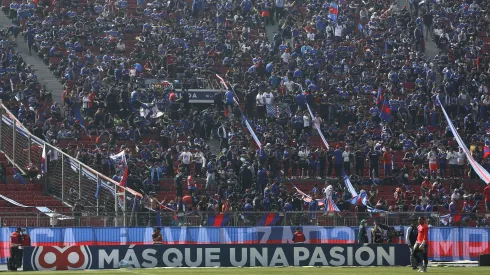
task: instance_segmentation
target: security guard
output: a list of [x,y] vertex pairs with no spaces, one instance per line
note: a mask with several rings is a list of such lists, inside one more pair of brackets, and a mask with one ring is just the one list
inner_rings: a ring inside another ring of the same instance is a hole
[[358,243],[362,245],[362,244],[369,243],[369,241],[366,228],[367,222],[366,220],[362,220],[360,223],[359,227],[358,236]]
[[160,244],[164,243],[161,241],[163,241],[162,234],[160,232],[160,228],[155,228],[153,233],[152,236],[153,244]]
[[10,250],[10,254],[11,256],[8,262],[8,269],[11,270],[17,270],[22,264],[21,260],[22,262],[23,251],[20,249],[22,244],[23,240],[21,232],[21,228],[16,228],[16,231],[12,232],[10,236],[11,241]]
[[301,231],[299,227],[297,227],[292,239],[293,243],[304,243],[306,240],[305,235]]
[[411,253],[410,259],[411,265],[413,270],[416,270],[418,265],[419,265],[414,253],[413,249],[417,239],[418,234],[417,223],[417,218],[413,216],[412,220],[412,224],[408,228],[406,234],[406,243],[409,247]]
[[383,243],[383,230],[379,225],[378,226],[376,221],[374,221],[374,226],[373,226],[371,234],[373,244],[374,243]]

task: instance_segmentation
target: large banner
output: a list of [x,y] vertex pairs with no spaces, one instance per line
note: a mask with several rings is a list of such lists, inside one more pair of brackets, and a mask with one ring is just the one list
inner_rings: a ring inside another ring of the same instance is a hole
[[410,264],[410,253],[408,247],[404,245],[320,245],[298,244],[285,244],[283,245],[147,245],[125,246],[71,246],[65,247],[51,246],[29,247],[24,250],[23,268],[25,271],[48,270],[104,269],[114,269],[120,267],[120,261],[135,268],[172,267],[271,267],[294,266],[404,266]]
[[[195,244],[205,245],[226,244],[284,244],[291,242],[295,227],[265,226],[258,227],[162,227],[162,233],[165,245],[178,245]],[[88,245],[92,246],[133,245],[152,244],[152,237],[153,229],[148,227],[138,227],[132,228],[117,227],[113,228],[27,228],[27,232],[31,237],[32,246],[79,246]],[[479,254],[489,254],[490,228],[431,227],[429,231],[429,256],[431,260],[453,261],[464,260],[477,260]],[[337,227],[303,226],[302,230],[305,235],[308,244],[352,244],[356,242],[358,227]],[[9,253],[10,235],[16,228],[0,227],[0,263],[5,263]],[[404,244],[404,237],[396,240],[396,243]],[[405,233],[407,227],[397,227],[397,229]]]

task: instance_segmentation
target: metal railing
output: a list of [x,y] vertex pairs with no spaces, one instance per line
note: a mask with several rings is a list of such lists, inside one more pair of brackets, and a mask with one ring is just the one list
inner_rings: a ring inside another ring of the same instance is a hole
[[[131,206],[134,198],[142,195],[129,188],[120,187],[119,183],[109,178],[93,169],[40,138],[31,134],[30,131],[0,102],[0,112],[1,116],[0,127],[0,151],[4,154],[11,164],[29,179],[40,179],[44,186],[43,192],[59,199],[67,206],[72,207],[78,200],[95,213],[99,212],[112,212],[111,216],[120,215],[126,218],[126,200],[130,201],[127,206]],[[44,163],[47,167],[47,172],[40,177],[43,149],[45,149],[47,157]],[[119,226],[124,226],[127,219],[123,218]],[[41,212],[36,219],[41,220],[43,215]]]
[[[144,212],[127,212],[125,224],[123,216],[116,216],[112,213],[98,213],[90,212],[66,214],[62,216],[58,214],[55,222],[52,217],[42,213],[27,212],[14,215],[10,213],[0,213],[0,226],[43,227],[115,227],[124,225],[133,227],[150,226],[206,226],[211,227],[215,226],[238,227],[277,226],[359,226],[360,220],[366,220],[370,226],[374,221],[393,227],[404,225],[409,225],[412,217],[425,216],[431,226],[471,226],[470,220],[477,221],[490,218],[490,214],[468,213],[454,214],[459,217],[457,222],[453,222],[449,219],[442,218],[447,214],[416,212],[396,212],[372,215],[365,212],[344,212],[340,213],[310,212],[231,212],[219,213],[199,212],[195,211],[182,213],[162,211],[148,211]],[[490,226],[481,222],[480,227]]]

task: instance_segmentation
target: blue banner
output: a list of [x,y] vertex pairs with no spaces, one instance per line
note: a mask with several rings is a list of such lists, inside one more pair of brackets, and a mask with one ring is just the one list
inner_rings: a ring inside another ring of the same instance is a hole
[[[265,226],[274,224],[275,217],[271,216],[264,219],[264,226],[252,227],[161,227],[164,245],[211,245],[222,244],[231,245],[254,244],[258,245],[265,244],[286,244],[292,240],[295,227],[283,226]],[[147,227],[138,227],[130,228],[122,227],[102,228],[26,228],[33,246],[109,246],[132,245],[152,245],[152,238],[153,228]],[[477,260],[479,254],[490,254],[490,228],[431,227],[429,231],[429,259],[434,260],[450,261],[469,260]],[[335,227],[309,226],[302,226],[301,230],[305,235],[307,244],[334,244],[339,245],[356,243],[358,227],[339,226]],[[16,228],[10,227],[0,227],[0,263],[6,263],[6,258],[9,257],[10,235]],[[392,241],[397,244],[404,244],[405,237],[401,237]],[[395,229],[405,233],[407,228],[398,225]]]
[[148,245],[124,246],[74,246],[60,247],[54,246],[28,247],[24,248],[23,271],[54,270],[116,269],[122,265],[137,268],[172,267],[270,267],[293,266],[405,266],[410,264],[410,253],[407,245],[355,245],[320,245],[298,244],[285,244],[283,245]]

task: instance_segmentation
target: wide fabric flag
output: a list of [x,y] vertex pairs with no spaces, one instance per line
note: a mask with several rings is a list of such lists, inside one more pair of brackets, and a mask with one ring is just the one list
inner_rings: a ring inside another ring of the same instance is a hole
[[[490,184],[490,173],[477,162],[475,161],[466,145],[461,138],[458,132],[454,126],[445,109],[443,105],[440,106],[440,107],[446,119],[447,123],[451,130],[451,131],[459,146],[462,149],[466,156],[468,161],[474,170],[477,174],[487,185]],[[437,100],[441,101],[440,100],[439,97]]]
[[328,16],[330,20],[335,21],[337,21],[338,13],[338,5],[336,3],[332,2],[331,4],[330,2],[329,12]]
[[245,116],[244,116],[242,112],[242,117],[245,123],[247,128],[252,136],[258,147],[261,148],[261,143],[259,139],[253,130]]
[[258,223],[259,226],[272,226],[276,225],[277,221],[278,223],[280,219],[279,213],[269,213],[264,215],[260,218],[260,219]]
[[208,226],[212,226],[216,227],[225,226],[230,218],[232,216],[229,214],[218,214],[214,215],[209,215],[208,218]]
[[345,185],[353,198],[356,197],[358,197],[358,194],[352,184],[350,180],[349,176],[347,176],[344,169],[342,169],[342,173],[344,180]]
[[391,110],[388,99],[386,98],[384,98],[379,117],[383,120],[387,122],[390,122],[392,118],[391,114]]
[[490,156],[490,147],[486,146],[484,146],[484,153],[483,157],[486,158],[489,156]]
[[46,150],[46,146],[44,143],[41,159],[41,171],[40,171],[42,175],[45,175],[47,171],[47,163],[46,165],[47,157]]
[[220,81],[220,82],[228,91],[228,86],[222,77],[220,77],[217,73],[216,76]]
[[339,209],[331,198],[327,198],[325,202],[325,212],[340,212],[340,210]]
[[320,124],[319,126],[308,103],[306,101],[306,105],[310,115],[312,122],[314,122],[314,125],[325,146],[325,147],[328,151],[329,148],[329,145],[322,132],[321,131]]

